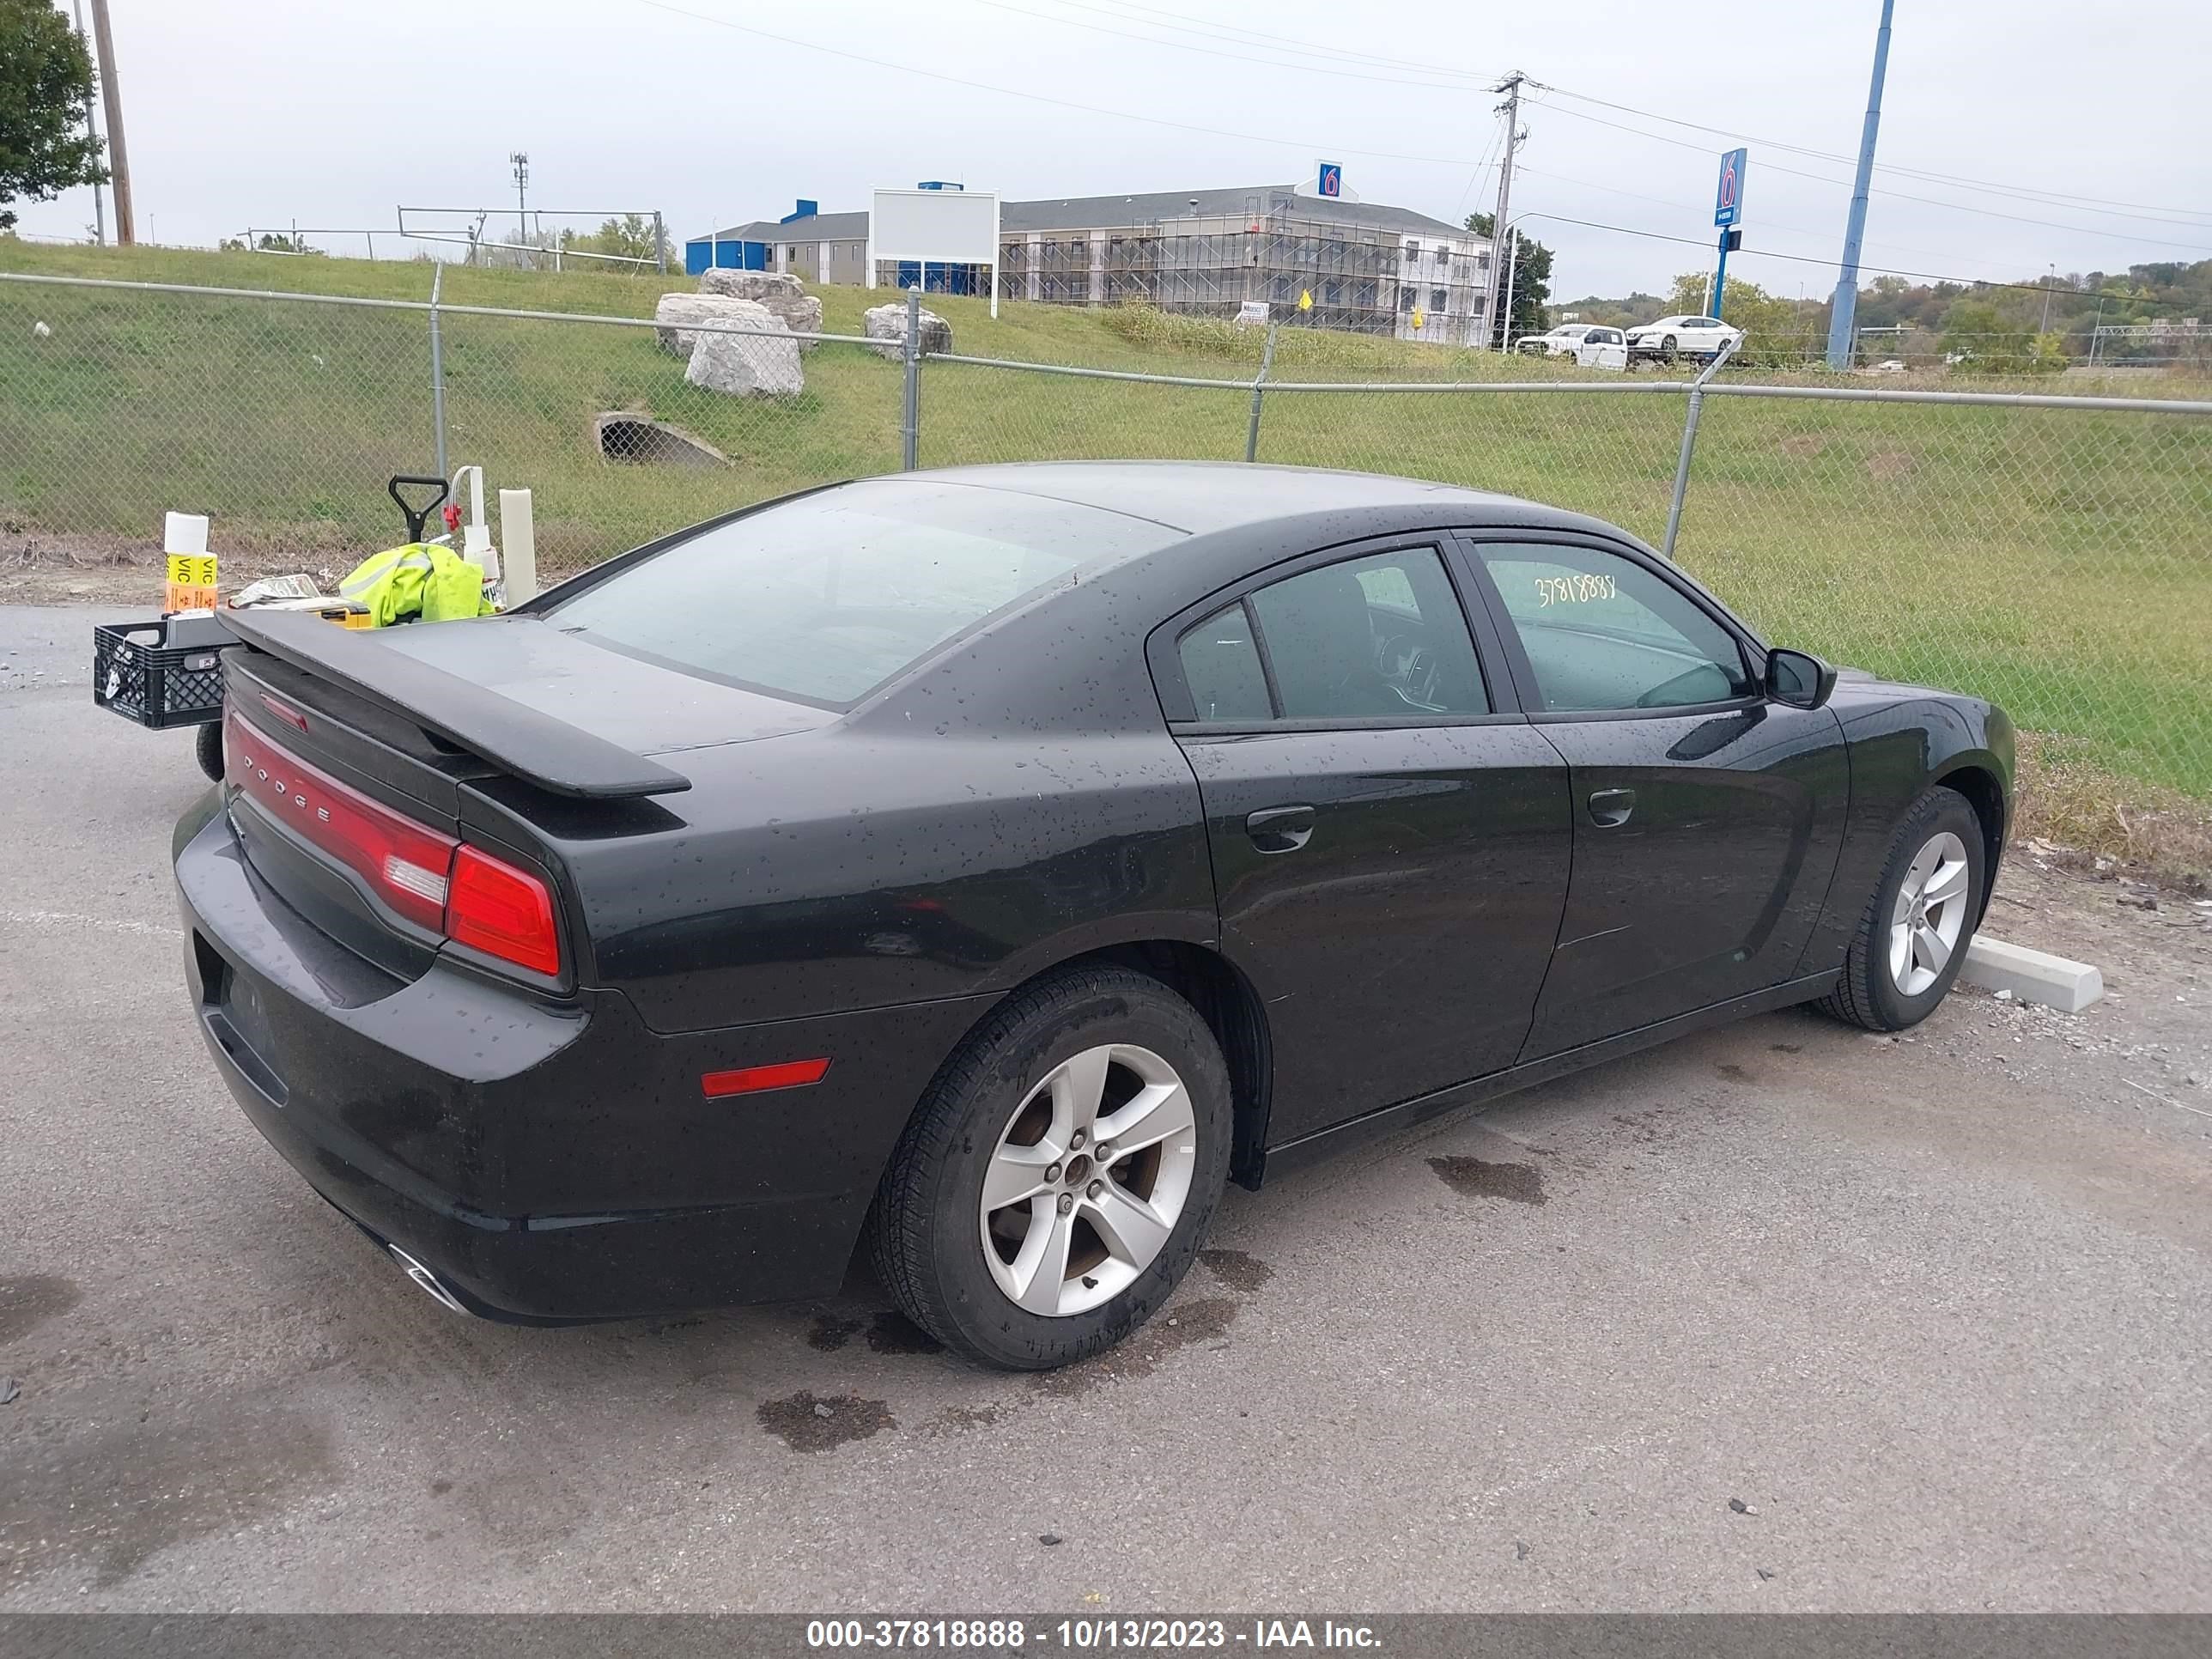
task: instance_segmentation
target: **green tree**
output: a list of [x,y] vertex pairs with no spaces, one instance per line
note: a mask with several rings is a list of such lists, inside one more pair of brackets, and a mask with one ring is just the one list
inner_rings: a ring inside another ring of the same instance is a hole
[[559,241],[562,250],[618,257],[650,262],[670,252],[665,231],[656,246],[654,221],[635,212],[604,221],[597,232],[586,234],[564,230]]
[[[1501,296],[1510,289],[1511,296],[1510,315],[1506,319],[1506,340],[1543,331],[1553,261],[1553,250],[1523,234],[1514,240],[1513,267],[1500,281]],[[1474,212],[1465,220],[1466,228],[1476,235],[1491,237],[1493,216]],[[1493,333],[1492,344],[1501,343]]]
[[94,86],[92,59],[83,40],[48,0],[0,0],[0,232],[13,228],[17,218],[9,202],[51,200],[64,189],[106,180],[101,142],[91,134],[86,118],[86,101]]

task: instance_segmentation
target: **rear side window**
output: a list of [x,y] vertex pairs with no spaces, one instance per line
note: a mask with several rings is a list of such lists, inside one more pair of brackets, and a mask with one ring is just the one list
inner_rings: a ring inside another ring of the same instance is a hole
[[949,640],[1084,565],[1156,549],[1181,535],[1155,523],[1067,501],[945,483],[879,479],[811,494],[703,531],[552,606],[546,614],[550,625],[663,665],[783,696],[839,708],[854,704]]
[[1240,600],[1183,633],[1178,646],[1185,679],[1199,720],[1267,720],[1273,714],[1267,686],[1245,609]]
[[1490,708],[1466,619],[1436,550],[1420,546],[1330,564],[1274,582],[1184,632],[1177,645],[1198,720],[1371,720],[1413,726],[1431,717],[1486,714]]

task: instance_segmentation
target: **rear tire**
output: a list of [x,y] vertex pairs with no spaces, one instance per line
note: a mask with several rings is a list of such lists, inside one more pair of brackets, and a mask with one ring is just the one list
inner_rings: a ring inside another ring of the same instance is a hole
[[1960,972],[1980,917],[1986,879],[1984,844],[1980,820],[1966,799],[1949,788],[1938,787],[1923,793],[1900,823],[1881,878],[1849,946],[1842,981],[1817,1005],[1838,1018],[1870,1031],[1893,1032],[1917,1024],[1942,1002]]
[[224,775],[222,726],[220,720],[199,725],[195,728],[195,755],[199,768],[210,781],[221,783]]
[[1233,1118],[1228,1071],[1212,1034],[1194,1008],[1153,979],[1124,969],[1071,970],[1036,983],[998,1008],[947,1062],[922,1099],[880,1183],[872,1218],[872,1256],[883,1283],[905,1315],[949,1347],[985,1364],[1017,1370],[1047,1370],[1082,1360],[1117,1343],[1160,1308],[1196,1256],[1226,1179]]

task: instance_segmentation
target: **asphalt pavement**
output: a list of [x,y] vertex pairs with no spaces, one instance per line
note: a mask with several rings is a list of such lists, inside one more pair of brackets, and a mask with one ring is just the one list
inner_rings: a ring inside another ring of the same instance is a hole
[[[1798,1011],[1756,1018],[1434,1125],[1225,1201],[1209,1252],[1160,1321],[1116,1353],[1061,1375],[1010,1378],[932,1352],[861,1276],[835,1302],[550,1332],[473,1322],[434,1304],[310,1192],[234,1109],[193,1030],[167,860],[171,823],[203,787],[186,734],[139,731],[89,702],[89,611],[0,609],[0,1372],[18,1391],[0,1410],[0,1609],[729,1609],[974,1613],[1492,1609],[2212,1609],[2212,1118],[2163,1083],[2135,1099],[2092,1012],[2029,1022],[1963,993],[1908,1042],[1868,1037]],[[2120,975],[2126,1006],[2204,994]]]

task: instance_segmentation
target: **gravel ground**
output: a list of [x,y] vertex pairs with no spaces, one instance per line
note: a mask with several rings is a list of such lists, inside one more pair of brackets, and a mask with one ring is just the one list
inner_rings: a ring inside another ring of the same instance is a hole
[[2212,1610],[2212,1378],[2203,1364],[2212,1281],[2212,907],[2016,860],[2000,886],[1992,931],[2099,963],[2112,994],[2073,1018],[1964,991],[1901,1041],[1863,1036],[1799,1011],[1747,1020],[1401,1137],[1225,1202],[1210,1250],[1160,1322],[1111,1357],[1041,1379],[983,1374],[933,1352],[860,1278],[833,1302],[547,1333],[464,1321],[415,1291],[261,1143],[235,1110],[191,1030],[166,861],[169,823],[201,787],[184,736],[141,732],[88,702],[86,611],[0,611],[0,981],[11,1085],[0,1097],[0,1610],[720,1608],[977,1612],[1180,1609]]

